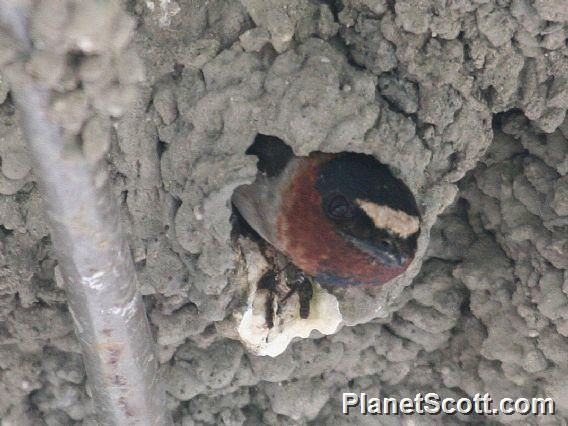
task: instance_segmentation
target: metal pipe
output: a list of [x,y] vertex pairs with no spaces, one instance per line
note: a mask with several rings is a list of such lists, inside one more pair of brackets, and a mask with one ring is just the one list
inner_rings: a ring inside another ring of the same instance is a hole
[[[172,424],[166,405],[165,391],[160,377],[155,348],[141,295],[137,290],[135,271],[129,248],[121,231],[117,205],[112,198],[104,159],[95,161],[85,158],[78,143],[63,143],[62,130],[48,119],[50,93],[24,71],[23,63],[13,63],[4,70],[10,83],[16,106],[21,112],[24,131],[35,166],[34,171],[42,193],[53,244],[65,284],[69,309],[74,321],[76,334],[80,342],[89,384],[100,425],[165,425]],[[10,0],[0,0],[0,18],[25,49],[31,49],[26,26],[26,11],[14,6],[17,2]]]

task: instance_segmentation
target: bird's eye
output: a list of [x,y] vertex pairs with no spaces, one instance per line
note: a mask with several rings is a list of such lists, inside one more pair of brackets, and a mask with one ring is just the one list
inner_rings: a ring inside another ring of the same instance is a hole
[[334,219],[347,219],[353,217],[355,210],[352,204],[342,195],[334,195],[329,201],[327,205],[327,211],[330,217]]

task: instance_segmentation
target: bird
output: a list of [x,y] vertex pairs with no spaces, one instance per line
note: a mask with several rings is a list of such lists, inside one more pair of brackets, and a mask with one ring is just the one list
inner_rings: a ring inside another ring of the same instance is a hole
[[325,286],[378,286],[386,283],[403,273],[409,266],[415,256],[420,228],[421,215],[413,193],[402,180],[394,176],[389,167],[370,155],[353,152],[328,153],[315,151],[306,156],[296,156],[290,146],[276,136],[258,134],[245,154],[257,156],[257,177],[253,183],[237,187],[232,198],[233,204],[242,217],[259,236],[288,258],[298,268]]

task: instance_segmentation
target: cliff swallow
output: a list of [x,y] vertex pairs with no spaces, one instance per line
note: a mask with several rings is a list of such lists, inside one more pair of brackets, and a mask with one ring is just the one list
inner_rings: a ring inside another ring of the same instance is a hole
[[298,156],[281,140],[273,136],[259,135],[246,153],[258,156],[259,173],[254,183],[237,188],[233,197],[233,203],[242,216],[260,236],[289,258],[297,267],[324,285],[359,285],[368,286],[384,284],[404,272],[414,258],[420,227],[420,215],[414,196],[408,187],[391,173],[388,167],[369,155],[347,152],[334,154],[315,152],[306,157]]

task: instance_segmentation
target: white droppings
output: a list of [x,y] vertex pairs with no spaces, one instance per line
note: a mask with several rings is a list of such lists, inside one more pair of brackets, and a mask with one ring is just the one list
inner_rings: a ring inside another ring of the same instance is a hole
[[337,299],[326,291],[315,282],[313,288],[314,292],[310,304],[310,316],[306,319],[300,318],[298,302],[291,297],[286,305],[282,307],[281,312],[277,313],[275,306],[274,325],[271,329],[266,326],[265,307],[267,292],[255,291],[238,327],[238,333],[241,339],[250,351],[258,355],[275,357],[283,353],[294,338],[307,338],[313,330],[317,330],[323,334],[328,335],[335,333],[342,319]]

